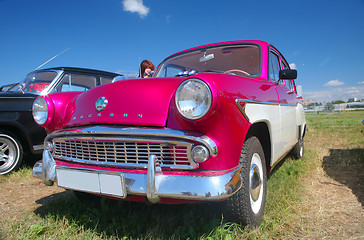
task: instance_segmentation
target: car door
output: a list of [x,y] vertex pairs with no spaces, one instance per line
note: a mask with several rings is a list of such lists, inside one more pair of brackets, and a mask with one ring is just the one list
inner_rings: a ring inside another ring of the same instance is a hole
[[297,123],[296,114],[297,100],[297,96],[294,89],[294,84],[293,80],[283,80],[279,79],[279,70],[289,68],[288,65],[280,53],[273,48],[271,48],[270,55],[271,62],[274,73],[270,74],[271,80],[275,82],[275,86],[278,96],[279,100],[280,122],[280,141],[279,145],[281,149],[278,149],[279,155],[283,155],[289,151],[297,139]]

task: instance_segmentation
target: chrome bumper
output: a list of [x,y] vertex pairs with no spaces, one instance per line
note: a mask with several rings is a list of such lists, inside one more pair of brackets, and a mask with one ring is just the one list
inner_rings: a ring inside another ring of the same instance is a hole
[[[156,155],[150,155],[147,170],[147,174],[131,173],[121,173],[125,180],[126,195],[135,195],[146,196],[151,203],[158,203],[160,198],[167,198],[204,201],[214,201],[226,199],[240,189],[242,185],[240,174],[240,168],[231,171],[223,175],[213,176],[196,176],[174,175],[164,175],[157,163]],[[57,168],[66,168],[62,166],[56,166],[55,161],[48,150],[44,150],[43,155],[43,160],[36,163],[33,169],[33,176],[36,177],[41,178],[46,185],[53,185],[54,182],[57,182],[56,171]],[[80,170],[98,172],[103,172],[99,170],[79,169]]]

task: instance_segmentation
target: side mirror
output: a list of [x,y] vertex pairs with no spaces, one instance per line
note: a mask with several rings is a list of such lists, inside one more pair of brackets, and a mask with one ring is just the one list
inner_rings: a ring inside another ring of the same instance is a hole
[[283,69],[285,70],[280,70],[279,73],[279,78],[282,79],[296,79],[297,77],[297,70],[289,69]]

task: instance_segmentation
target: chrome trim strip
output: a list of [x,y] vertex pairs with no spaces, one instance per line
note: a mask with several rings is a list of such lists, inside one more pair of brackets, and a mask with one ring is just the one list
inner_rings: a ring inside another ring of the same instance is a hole
[[300,103],[293,104],[279,103],[273,102],[259,101],[244,99],[235,99],[236,103],[241,102],[243,102],[255,104],[274,105],[285,106],[295,107]]
[[236,99],[236,102],[243,102],[255,104],[259,104],[270,105],[279,105],[281,104],[273,102],[259,101],[244,99]]
[[294,104],[292,104],[280,103],[280,106],[284,106],[295,107],[299,104],[298,103]]
[[0,96],[0,99],[10,99],[8,98],[13,99],[34,99],[34,97],[20,97],[6,96]]
[[34,151],[40,151],[44,149],[44,145],[43,144],[41,145],[34,145],[33,148]]
[[209,149],[211,155],[215,157],[217,156],[218,152],[217,146],[213,140],[206,136],[192,131],[186,131],[178,130],[167,128],[127,128],[116,127],[110,126],[95,126],[91,127],[87,127],[83,129],[75,131],[76,130],[65,130],[49,134],[44,141],[48,141],[51,139],[59,137],[81,136],[83,135],[87,137],[91,135],[98,136],[109,136],[128,137],[132,138],[139,137],[145,141],[148,141],[148,139],[154,139],[155,137],[168,140],[174,139],[178,140],[178,139],[190,141],[194,141],[204,145]]
[[245,106],[241,106],[240,102],[244,102],[242,101],[241,101],[238,99],[235,100],[237,106],[247,121],[250,122],[250,120],[245,111],[246,105],[246,101],[244,105]]
[[51,92],[58,83],[60,81],[62,74],[63,76],[64,71],[62,70],[49,70],[57,73],[56,77],[51,81],[51,83],[39,94],[42,95],[46,95]]

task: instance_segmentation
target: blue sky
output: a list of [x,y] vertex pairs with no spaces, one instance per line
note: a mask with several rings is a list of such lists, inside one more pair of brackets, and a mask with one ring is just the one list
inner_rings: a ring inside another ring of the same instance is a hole
[[222,41],[254,39],[267,41],[277,47],[290,63],[295,63],[298,71],[297,84],[302,85],[305,99],[321,102],[331,100],[346,100],[352,97],[364,98],[364,77],[362,73],[364,66],[364,0],[331,0],[281,1],[259,0],[252,1],[236,0],[215,1],[211,0],[186,0],[182,1],[164,0],[73,0],[56,1],[52,0],[0,0],[0,85],[20,81],[28,73],[52,57],[66,49],[71,48],[43,67],[67,66],[92,68],[129,74],[137,72],[140,61],[147,58],[157,65],[166,57],[178,51],[199,45]]

